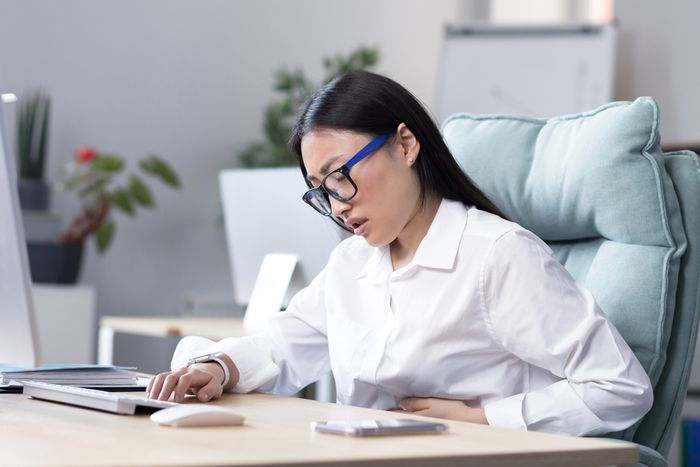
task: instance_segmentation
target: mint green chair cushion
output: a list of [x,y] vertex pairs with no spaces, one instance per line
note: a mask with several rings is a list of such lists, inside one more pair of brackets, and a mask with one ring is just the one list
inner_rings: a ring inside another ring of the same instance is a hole
[[[545,120],[510,116],[457,114],[443,124],[443,134],[454,155],[464,170],[489,197],[513,220],[536,233],[551,246],[557,257],[578,281],[589,289],[635,353],[655,386],[655,409],[642,422],[621,433],[614,435],[656,449],[676,423],[659,401],[672,395],[658,392],[667,384],[668,370],[678,391],[683,376],[687,382],[688,368],[669,370],[675,363],[666,366],[670,337],[673,330],[682,261],[687,247],[683,216],[674,184],[666,168],[667,159],[660,149],[658,133],[658,109],[653,99],[644,97],[632,102],[615,102],[589,112]],[[697,314],[687,297],[681,297],[679,305],[688,307],[690,317]],[[680,346],[692,354],[693,344],[686,339]]]
[[635,434],[635,440],[651,446],[656,441],[657,450],[666,455],[670,447],[675,429],[675,423],[667,423],[666,419],[675,421],[679,420],[684,401],[694,353],[700,315],[700,160],[695,153],[688,151],[680,151],[665,155],[665,166],[673,182],[680,205],[687,239],[687,247],[682,259],[676,301],[676,312],[674,317],[667,355],[667,361],[655,390],[655,403],[648,415],[643,420]]

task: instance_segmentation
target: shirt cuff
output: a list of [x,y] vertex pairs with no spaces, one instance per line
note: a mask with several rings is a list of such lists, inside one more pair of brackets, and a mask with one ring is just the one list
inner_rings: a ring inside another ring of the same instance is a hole
[[239,338],[228,338],[218,342],[211,347],[211,352],[222,352],[228,355],[235,364],[239,372],[239,381],[230,391],[237,393],[246,393],[256,390],[263,392],[269,392],[273,389],[274,385],[280,374],[280,369],[272,360],[263,344],[255,341],[257,335]]
[[251,337],[235,338],[227,338],[217,342],[197,336],[187,336],[180,340],[175,350],[171,363],[171,369],[175,370],[186,366],[189,359],[202,354],[223,352],[228,355],[234,363],[239,372],[239,381],[230,391],[238,393],[246,393],[255,390],[260,390],[264,392],[272,388],[279,373],[279,368],[267,357],[262,349],[250,341]]
[[216,343],[214,341],[198,336],[187,336],[179,341],[173,355],[171,362],[171,370],[175,370],[186,367],[187,363],[190,358],[208,353],[212,353],[208,350]]
[[485,415],[489,425],[502,428],[507,428],[521,430],[527,430],[527,426],[524,419],[523,412],[523,402],[525,394],[518,394],[488,404],[484,406]]

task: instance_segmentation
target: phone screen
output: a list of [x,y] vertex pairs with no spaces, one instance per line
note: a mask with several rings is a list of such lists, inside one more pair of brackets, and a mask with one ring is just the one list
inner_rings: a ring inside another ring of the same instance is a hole
[[325,421],[312,422],[312,428],[317,431],[326,433],[339,434],[349,436],[368,436],[422,433],[440,433],[448,430],[447,425],[442,423],[425,421],[413,419],[389,419],[385,420]]

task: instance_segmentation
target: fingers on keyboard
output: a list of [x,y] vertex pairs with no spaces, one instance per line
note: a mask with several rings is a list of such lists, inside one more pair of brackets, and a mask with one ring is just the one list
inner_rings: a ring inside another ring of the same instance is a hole
[[174,372],[167,375],[164,380],[161,390],[158,397],[158,400],[169,400],[170,396],[174,390],[181,376],[178,372]]
[[174,400],[181,403],[185,401],[185,396],[188,391],[192,389],[192,379],[190,374],[186,373],[180,377],[178,382],[174,390]]

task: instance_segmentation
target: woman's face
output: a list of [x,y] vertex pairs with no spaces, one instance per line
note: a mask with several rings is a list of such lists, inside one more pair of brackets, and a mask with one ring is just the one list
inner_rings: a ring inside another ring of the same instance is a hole
[[[357,194],[349,201],[340,201],[330,197],[333,214],[341,218],[354,233],[363,236],[371,246],[386,246],[397,238],[418,210],[420,201],[420,185],[415,165],[419,150],[419,144],[408,128],[402,123],[382,147],[362,160],[350,169],[349,174],[357,187]],[[302,158],[307,171],[307,179],[316,188],[326,175],[340,167],[371,140],[372,136],[349,131],[333,130],[317,130],[304,136],[301,144]]]

